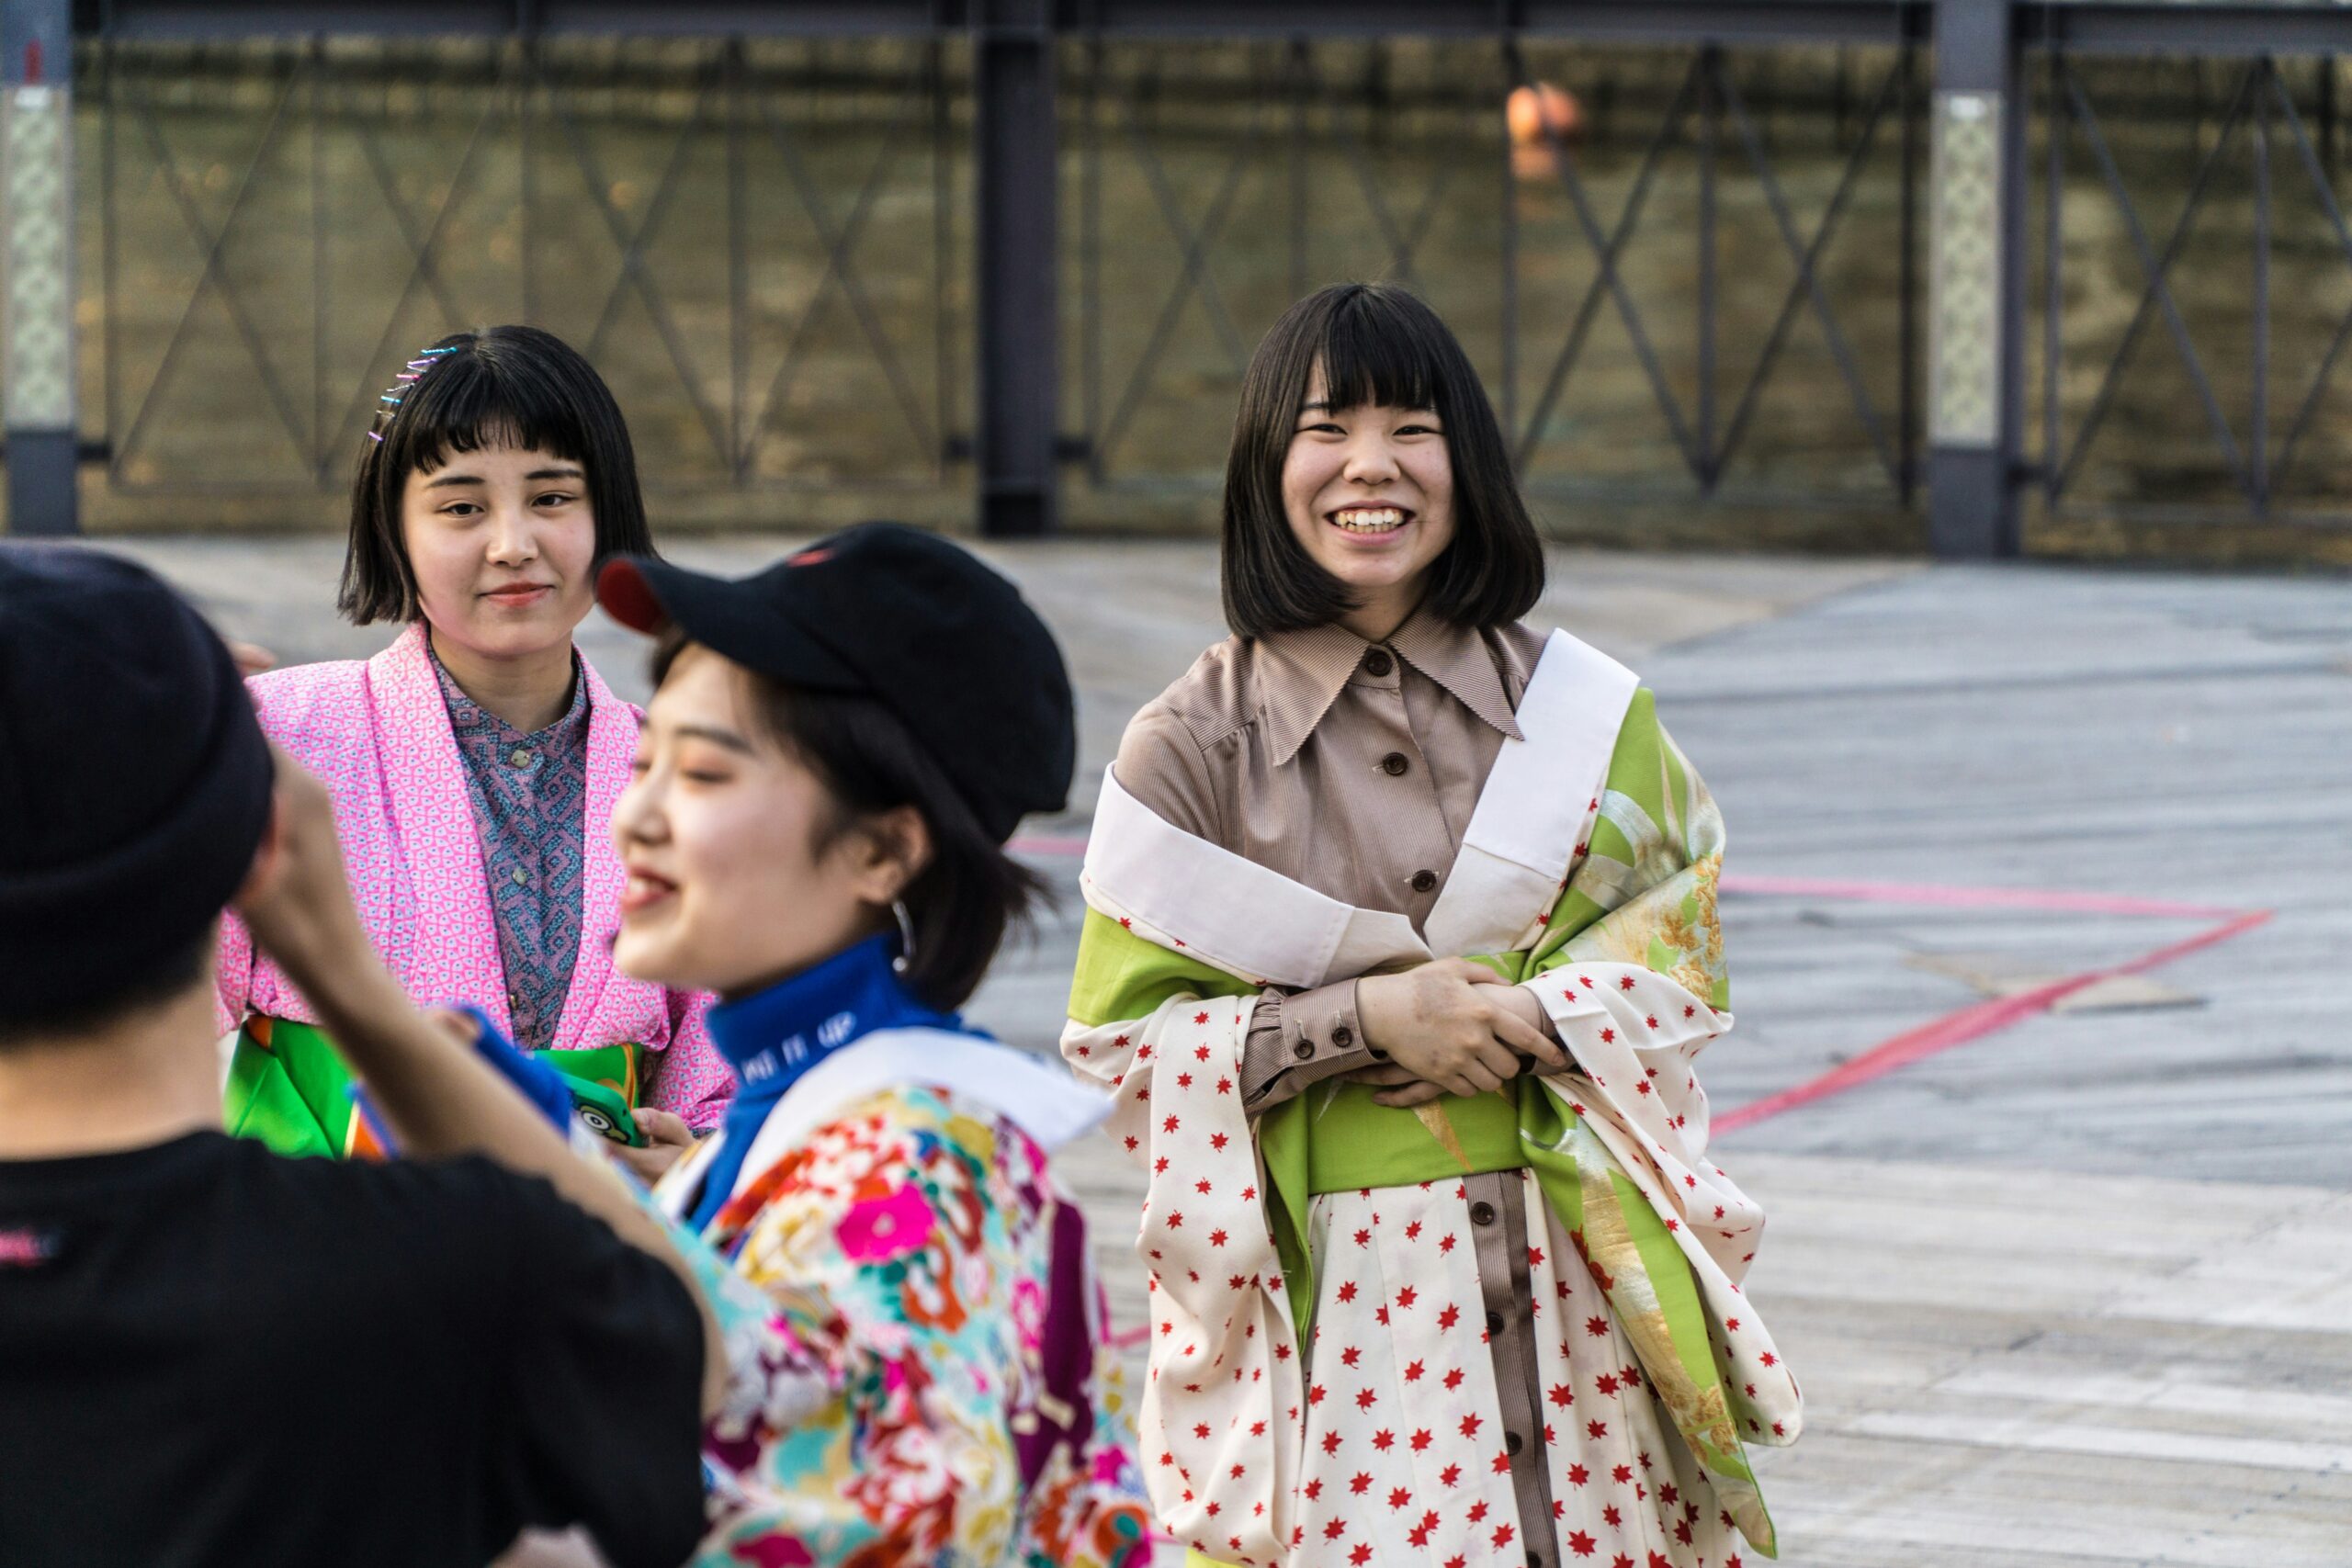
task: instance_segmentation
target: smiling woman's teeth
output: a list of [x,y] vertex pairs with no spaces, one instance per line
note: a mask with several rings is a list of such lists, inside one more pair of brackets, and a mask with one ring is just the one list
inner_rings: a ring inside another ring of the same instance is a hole
[[1350,531],[1363,532],[1385,531],[1402,525],[1404,513],[1396,508],[1342,509],[1333,514],[1333,520],[1338,526]]

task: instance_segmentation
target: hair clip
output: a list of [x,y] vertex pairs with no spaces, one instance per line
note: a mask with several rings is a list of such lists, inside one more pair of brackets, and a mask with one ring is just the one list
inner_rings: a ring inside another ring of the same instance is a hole
[[[389,422],[399,411],[408,391],[422,380],[424,374],[447,355],[458,352],[460,344],[424,348],[417,357],[405,362],[403,370],[396,375],[395,384],[379,398],[383,406],[376,415],[378,422]],[[367,433],[371,439],[380,444],[384,438],[379,431],[371,428]]]

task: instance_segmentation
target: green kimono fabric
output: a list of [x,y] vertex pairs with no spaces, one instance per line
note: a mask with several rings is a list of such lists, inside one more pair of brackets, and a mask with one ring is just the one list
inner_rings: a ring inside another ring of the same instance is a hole
[[[224,1124],[230,1134],[259,1140],[276,1153],[291,1156],[380,1157],[385,1152],[351,1095],[354,1077],[331,1039],[314,1025],[256,1014],[249,1017],[236,1040],[223,1097]],[[628,1111],[638,1105],[640,1046],[626,1043],[594,1049],[543,1052],[537,1055],[566,1077],[582,1119],[605,1137],[619,1135]]]

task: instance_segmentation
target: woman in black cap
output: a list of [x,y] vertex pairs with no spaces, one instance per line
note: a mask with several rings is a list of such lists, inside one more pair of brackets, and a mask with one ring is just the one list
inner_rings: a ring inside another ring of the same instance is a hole
[[[606,568],[598,596],[617,620],[658,636],[654,694],[612,833],[628,874],[615,961],[638,980],[718,994],[708,1027],[741,1086],[720,1130],[663,1179],[655,1199],[763,1291],[775,1316],[738,1330],[768,1351],[737,1356],[739,1392],[712,1425],[707,1456],[718,1481],[706,1561],[898,1564],[1140,1565],[1150,1551],[1119,1396],[1104,1384],[1104,1326],[1079,1211],[1048,1174],[1048,1154],[1101,1120],[1100,1099],[1038,1059],[997,1044],[956,1015],[1038,886],[1002,849],[1023,813],[1061,807],[1075,752],[1070,688],[1053,637],[1012,586],[956,546],[910,529],[874,524],[831,537],[743,581],[720,581],[639,557]],[[827,1371],[831,1393],[812,1412],[799,1393],[811,1358]]]

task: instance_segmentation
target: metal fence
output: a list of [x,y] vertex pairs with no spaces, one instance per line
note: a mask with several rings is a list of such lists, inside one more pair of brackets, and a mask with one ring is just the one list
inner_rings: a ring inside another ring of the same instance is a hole
[[[865,50],[848,85],[811,87],[812,62],[740,39],[668,44],[630,73],[605,46],[548,51],[506,42],[386,50],[300,41],[210,63],[229,91],[166,96],[200,61],[107,40],[92,50],[102,280],[96,296],[108,485],[129,496],[333,490],[342,485],[381,385],[417,345],[455,326],[506,318],[548,325],[608,370],[670,491],[940,485],[963,412],[953,253],[955,161],[943,40]],[[253,394],[230,410],[216,402],[223,386]],[[902,201],[878,214],[885,181]]]
[[[1900,508],[1911,503],[1918,473],[1917,207],[1923,119],[1915,49],[1867,51],[1850,115],[1840,130],[1815,105],[1795,147],[1777,150],[1739,70],[1770,56],[1712,46],[1641,54],[1648,89],[1602,137],[1553,133],[1513,146],[1500,107],[1513,91],[1611,69],[1611,61],[1513,39],[1455,46],[1442,62],[1451,92],[1426,109],[1413,137],[1445,151],[1384,165],[1368,127],[1398,108],[1356,53],[1300,39],[1250,61],[1227,131],[1196,160],[1190,197],[1138,107],[1136,69],[1120,70],[1104,43],[1090,44],[1078,80],[1081,456],[1091,483],[1148,491],[1216,484],[1222,454],[1213,423],[1182,470],[1135,453],[1134,426],[1190,308],[1203,331],[1197,347],[1228,407],[1254,332],[1272,310],[1336,275],[1392,277],[1436,299],[1480,362],[1521,472],[1535,493],[1594,504],[1696,502]],[[1136,298],[1132,262],[1106,290],[1104,169],[1122,167],[1149,192],[1146,240],[1177,262]],[[1831,401],[1794,461],[1758,451],[1758,412],[1792,378]],[[1835,253],[1850,286],[1835,298],[1824,274],[1864,175],[1874,175],[1889,244],[1883,258]],[[1216,267],[1257,256],[1261,310],[1248,316],[1227,302]],[[1281,209],[1270,234],[1237,220],[1237,193],[1252,173]],[[1792,377],[1788,349],[1801,323],[1815,334],[1813,360]],[[1573,407],[1572,389],[1600,381],[1605,406]],[[1810,190],[1792,193],[1785,153],[1801,161]],[[1354,245],[1334,244],[1333,227],[1354,230]],[[1431,263],[1442,234],[1453,254]]]
[[[2128,179],[2095,92],[2074,60],[2054,50],[2040,56],[2040,440],[2031,477],[2051,516],[2195,524],[2259,521],[2328,527],[2352,524],[2352,472],[2343,438],[2321,420],[2352,324],[2352,237],[2338,197],[2334,67],[2258,54],[2217,71],[2211,105],[2189,118],[2169,163],[2177,175],[2157,199]],[[2069,307],[2075,268],[2114,265],[2125,257],[2131,310],[2120,332],[2095,335]],[[2135,468],[2118,469],[2109,426],[2118,409],[2160,387],[2170,407],[2165,456],[2144,451]],[[2069,233],[2086,219],[2100,225],[2100,262],[2070,254]],[[2200,283],[2225,300],[2222,310],[2185,310],[2184,287]],[[2290,311],[2293,340],[2281,344],[2277,323]],[[2319,109],[2316,129],[2297,104],[2299,96]],[[2222,238],[2191,261],[2196,240]],[[2302,212],[2284,211],[2291,195],[2304,197]],[[2110,461],[2098,464],[2104,434]]]
[[[2336,194],[2335,49],[2352,43],[2352,15],[2335,6],[1849,0],[1770,5],[1045,0],[705,3],[656,11],[611,0],[398,7],[118,2],[74,7],[77,37],[58,43],[56,0],[6,0],[12,194],[27,164],[14,129],[60,88],[26,39],[74,62],[85,250],[73,419],[24,397],[42,254],[10,204],[9,515],[18,530],[60,519],[58,462],[107,526],[164,521],[193,502],[248,523],[329,516],[377,389],[415,345],[458,323],[530,319],[580,342],[615,382],[667,513],[718,521],[819,521],[879,507],[1001,533],[1203,521],[1248,347],[1288,299],[1338,276],[1396,277],[1439,304],[1485,374],[1527,486],[1555,516],[1749,509],[1859,519],[1842,537],[1979,556],[2016,553],[2029,519],[2334,526],[2352,519],[2352,441],[2338,437],[2331,392],[2352,326],[2352,237]],[[1566,83],[1583,119],[1509,134],[1505,100]]]

